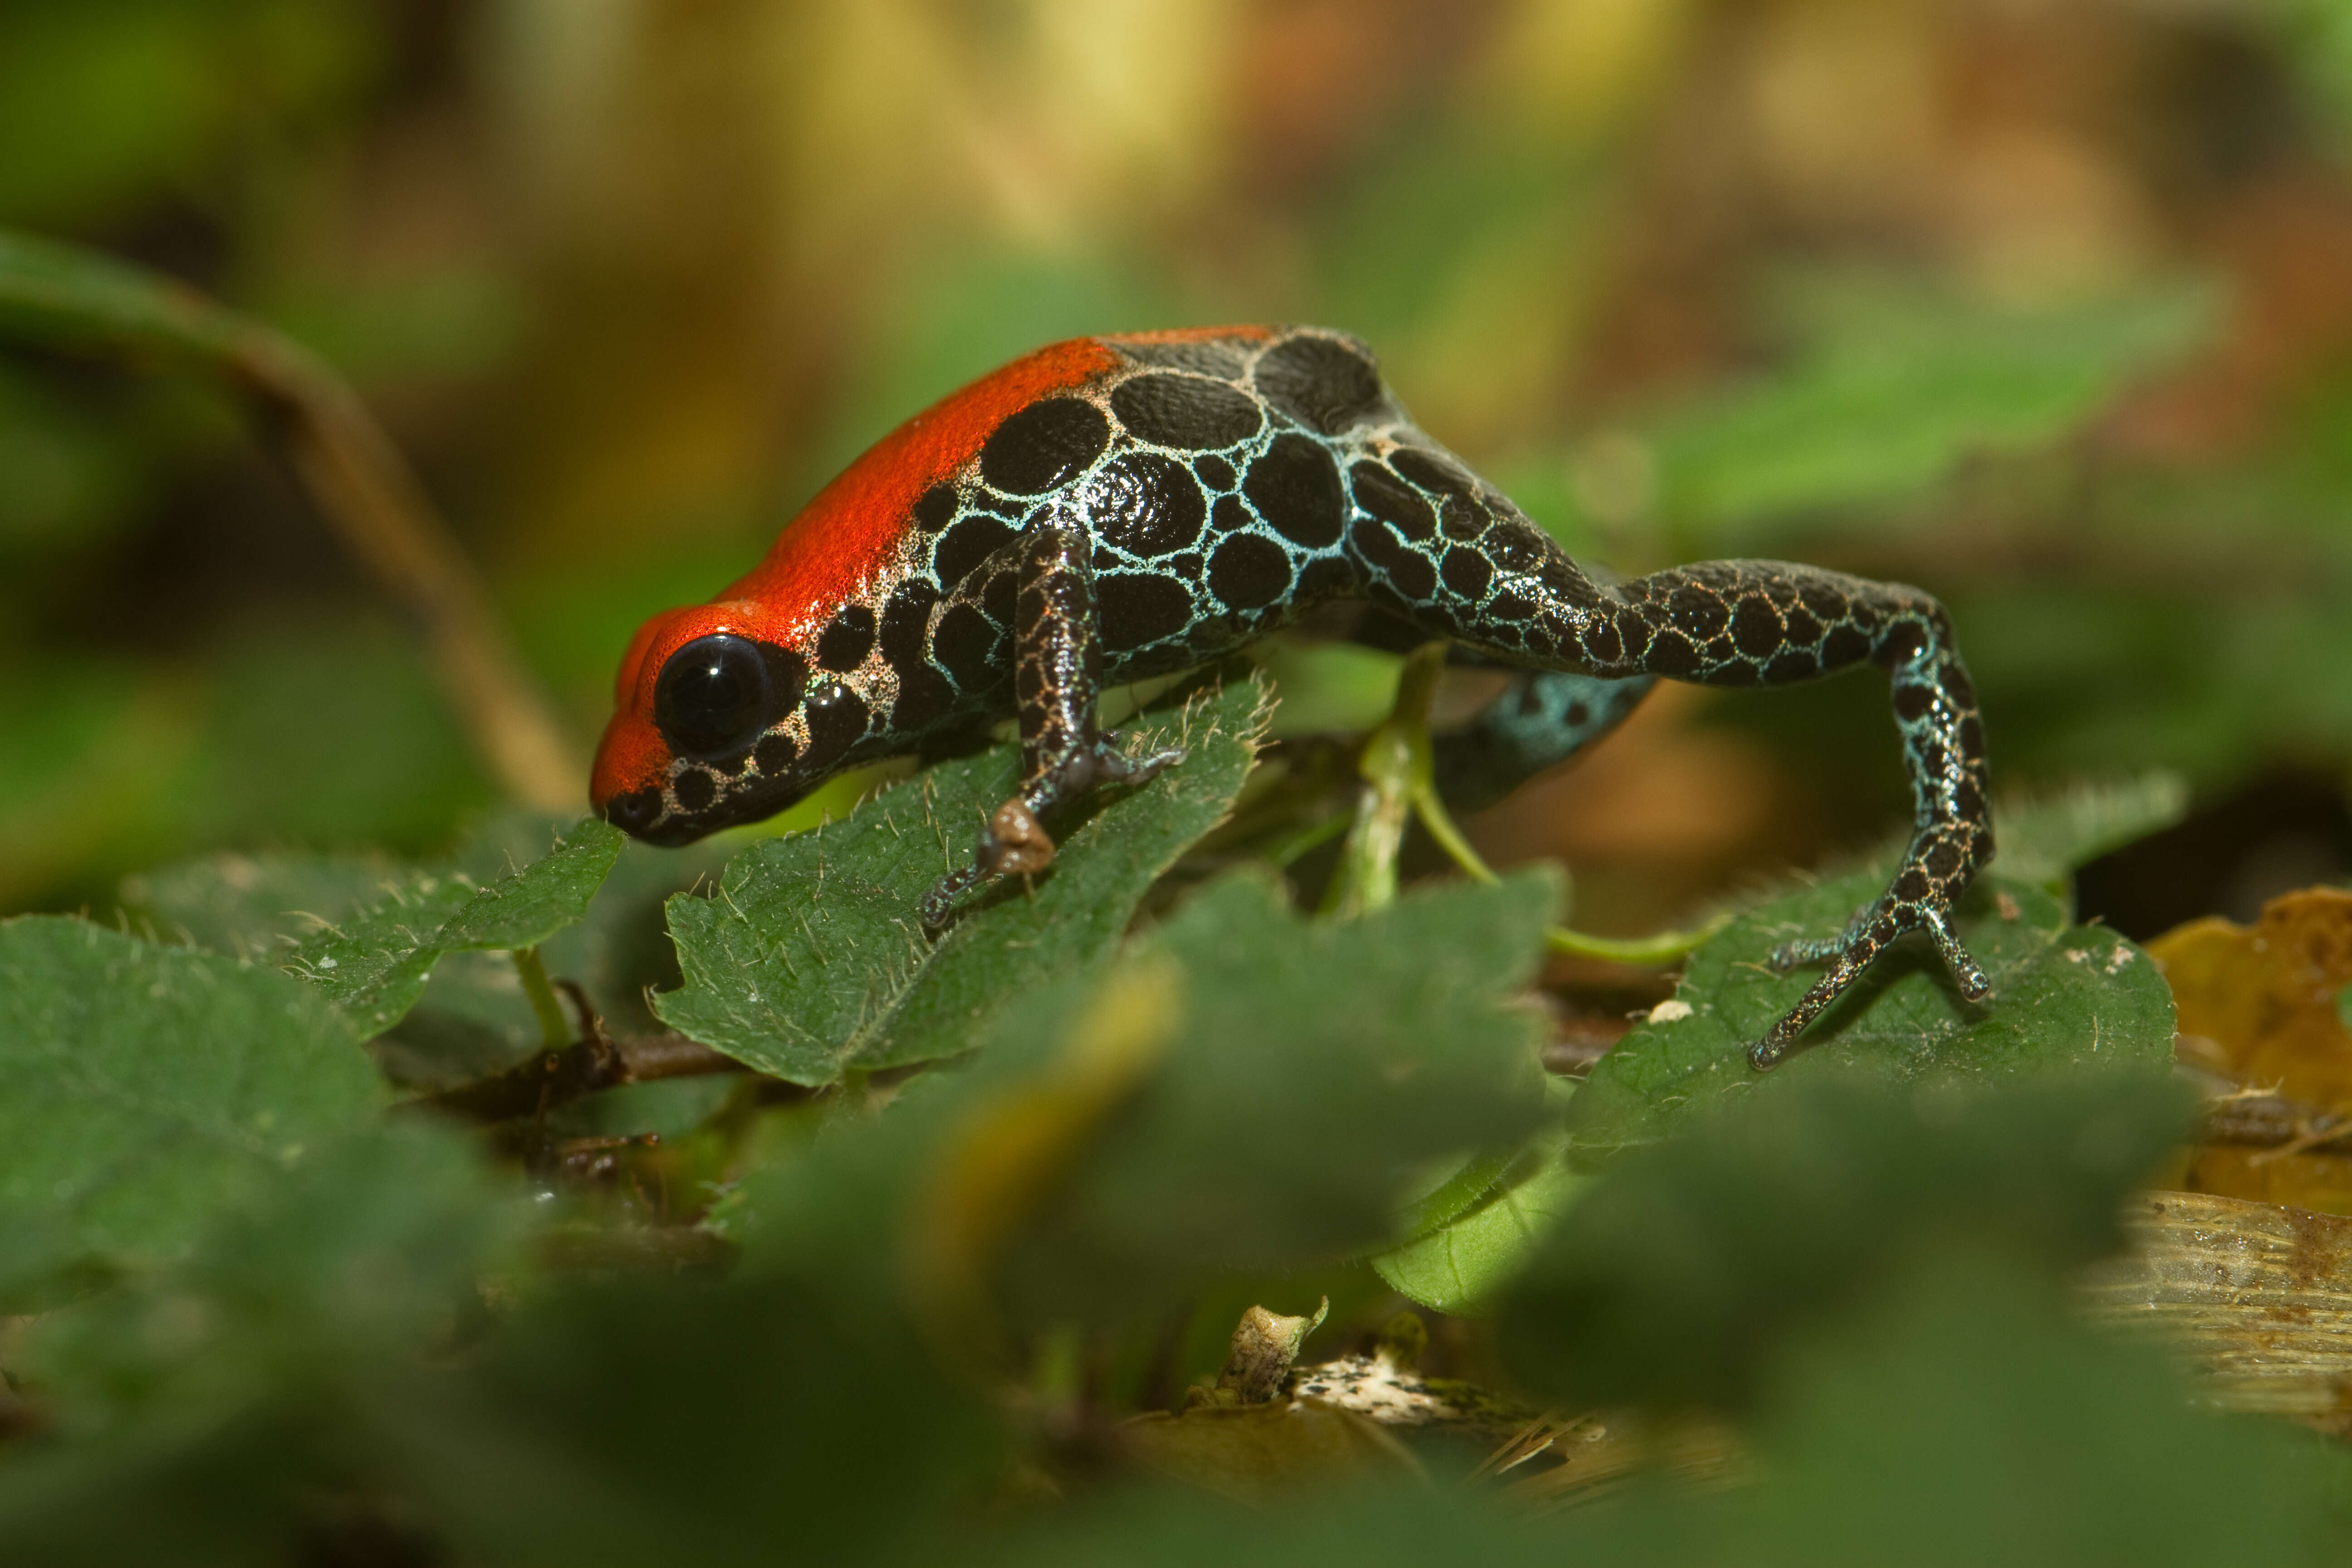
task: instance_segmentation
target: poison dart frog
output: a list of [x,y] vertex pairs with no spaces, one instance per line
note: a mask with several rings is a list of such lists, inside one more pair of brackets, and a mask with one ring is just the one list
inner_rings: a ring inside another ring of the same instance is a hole
[[887,435],[830,483],[783,530],[761,563],[709,604],[657,614],[638,630],[618,673],[616,707],[595,761],[591,798],[604,816],[637,837],[669,846],[778,812],[845,767],[913,752],[1017,716],[1024,769],[1018,791],[983,826],[972,864],[946,877],[921,902],[927,928],[945,926],[959,895],[990,877],[1044,870],[1055,854],[1046,819],[1097,784],[1147,781],[1179,754],[1129,755],[1096,720],[1100,689],[1208,664],[1332,601],[1360,601],[1410,637],[1450,639],[1459,660],[1508,668],[1514,683],[1449,751],[1444,776],[1462,792],[1495,794],[1609,730],[1658,677],[1717,687],[1783,686],[1869,661],[1887,671],[1915,799],[1915,836],[1889,889],[1840,935],[1789,944],[1770,956],[1775,969],[1827,961],[1826,972],[1749,1052],[1766,1068],[1902,932],[1926,931],[1969,1001],[1990,996],[1990,980],[1956,935],[1951,904],[1992,853],[1980,718],[1943,607],[1925,592],[1791,563],[1742,560],[1698,563],[1619,583],[1582,569],[1517,507],[1410,420],[1360,340],[1318,328],[1244,326],[1072,340],[1035,351],[955,393]]

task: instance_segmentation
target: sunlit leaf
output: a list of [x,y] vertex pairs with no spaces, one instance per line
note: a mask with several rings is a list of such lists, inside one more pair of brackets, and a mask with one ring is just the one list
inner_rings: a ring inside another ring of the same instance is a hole
[[544,857],[507,875],[479,881],[461,872],[426,872],[396,881],[384,898],[302,944],[287,966],[323,988],[365,1036],[374,1036],[399,1021],[417,1001],[436,963],[448,952],[530,948],[579,921],[620,854],[624,839],[619,830],[597,819],[583,819]]
[[1754,1071],[1746,1052],[1819,976],[1811,966],[1776,976],[1763,961],[1783,942],[1838,932],[1887,885],[1882,865],[1804,887],[1747,910],[1694,952],[1675,994],[1604,1057],[1569,1108],[1576,1153],[1587,1161],[1665,1134],[1692,1116],[1738,1098],[1778,1095],[1809,1081],[1863,1074],[1905,1082],[1955,1078],[1997,1081],[2061,1067],[2152,1065],[2169,1061],[2174,1030],[2171,997],[2153,963],[2130,942],[2106,927],[2069,925],[2065,910],[2045,890],[1991,873],[1978,879],[1958,910],[1959,935],[1995,984],[1992,998],[1976,1005],[1962,1001],[1933,949],[1916,938],[1886,952],[1801,1039],[1801,1049],[1768,1074]]
[[964,1053],[1004,1001],[1107,953],[1152,881],[1228,810],[1251,762],[1264,696],[1255,682],[1237,682],[1173,715],[1149,716],[1132,727],[1142,749],[1181,743],[1188,757],[1143,787],[1112,795],[1063,841],[1052,870],[1028,888],[1013,879],[971,900],[936,945],[922,936],[916,906],[928,888],[970,856],[980,822],[1015,788],[1017,758],[1012,746],[944,765],[876,796],[841,824],[752,846],[732,860],[714,896],[673,898],[668,911],[686,984],[655,998],[655,1011],[672,1027],[772,1075],[809,1085],[835,1081],[845,1069],[914,1063]]
[[1557,1139],[1545,1141],[1507,1161],[1475,1163],[1417,1206],[1407,1239],[1370,1259],[1381,1277],[1396,1289],[1423,1306],[1457,1315],[1483,1312],[1496,1290],[1520,1268],[1554,1221],[1566,1211],[1588,1179],[1568,1167]]

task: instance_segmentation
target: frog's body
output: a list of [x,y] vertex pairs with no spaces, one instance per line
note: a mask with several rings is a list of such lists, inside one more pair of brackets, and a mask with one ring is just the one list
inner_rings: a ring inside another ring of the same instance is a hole
[[943,881],[924,911],[937,924],[954,894],[991,873],[1037,869],[1053,853],[1038,821],[1097,781],[1146,777],[1169,758],[1128,759],[1095,726],[1100,688],[1208,664],[1332,599],[1365,599],[1475,660],[1523,672],[1455,755],[1490,784],[1513,783],[1605,731],[1658,676],[1716,686],[1789,685],[1867,660],[1887,668],[1916,798],[1916,837],[1892,889],[1842,937],[1782,951],[1781,963],[1829,957],[1832,967],[1756,1050],[1765,1066],[1903,930],[1927,930],[1972,1000],[1990,987],[1951,931],[1949,904],[1990,853],[1980,726],[1943,610],[1921,591],[1774,562],[1714,562],[1612,585],[1590,578],[1515,507],[1411,423],[1355,339],[1313,329],[1237,328],[1065,342],[1015,362],[919,415],[866,453],[787,526],[761,564],[712,604],[658,615],[641,628],[624,664],[592,791],[597,808],[633,835],[672,845],[779,811],[843,767],[929,748],[1007,715],[1020,719],[1025,782],[983,833],[975,866]]

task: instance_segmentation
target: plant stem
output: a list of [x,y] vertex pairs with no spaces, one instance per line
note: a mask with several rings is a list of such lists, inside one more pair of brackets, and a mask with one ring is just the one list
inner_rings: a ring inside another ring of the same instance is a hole
[[351,386],[323,361],[267,324],[227,309],[178,281],[93,251],[0,230],[0,338],[106,353],[142,363],[161,353],[220,373],[273,416],[286,441],[294,468],[330,527],[383,591],[416,622],[443,694],[489,774],[515,799],[545,811],[577,810],[585,770],[547,699],[511,647],[487,587],[389,437]]
[[570,1044],[573,1037],[572,1026],[565,1014],[536,947],[511,949],[512,961],[541,1028],[543,1045],[550,1049],[559,1049]]
[[1499,879],[1459,830],[1436,791],[1433,780],[1425,775],[1412,797],[1415,813],[1432,837],[1465,874],[1481,883],[1494,883]]
[[1389,906],[1397,894],[1397,862],[1405,827],[1422,796],[1433,796],[1433,766],[1427,728],[1428,709],[1444,658],[1445,644],[1433,642],[1413,651],[1401,667],[1396,700],[1390,718],[1366,739],[1357,768],[1364,785],[1343,853],[1324,902],[1325,913],[1345,919]]
[[[1396,892],[1396,862],[1408,808],[1456,866],[1473,880],[1492,884],[1498,877],[1460,831],[1437,790],[1426,714],[1444,665],[1445,645],[1433,642],[1411,654],[1401,669],[1397,699],[1389,720],[1368,738],[1358,768],[1368,787],[1351,828],[1347,850],[1326,901],[1327,913],[1355,914],[1392,902]],[[1610,939],[1554,926],[1546,932],[1553,952],[1643,966],[1676,963],[1729,921],[1726,913],[1694,928],[1633,939]]]
[[1555,926],[1547,932],[1547,942],[1554,952],[1636,965],[1663,966],[1677,963],[1730,922],[1731,915],[1723,912],[1696,927],[1628,939],[1609,939]]

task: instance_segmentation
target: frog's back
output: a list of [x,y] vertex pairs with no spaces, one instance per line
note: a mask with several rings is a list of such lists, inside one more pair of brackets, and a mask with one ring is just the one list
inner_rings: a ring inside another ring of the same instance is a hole
[[717,598],[748,633],[813,653],[833,621],[880,624],[894,598],[944,600],[1046,507],[1082,518],[1092,535],[1108,655],[1114,660],[1212,623],[1258,626],[1290,605],[1342,587],[1336,551],[1348,520],[1339,438],[1370,423],[1401,421],[1367,349],[1345,335],[1311,329],[1241,326],[1067,340],[1011,363],[915,416],[869,449],[794,517],[757,567]]

